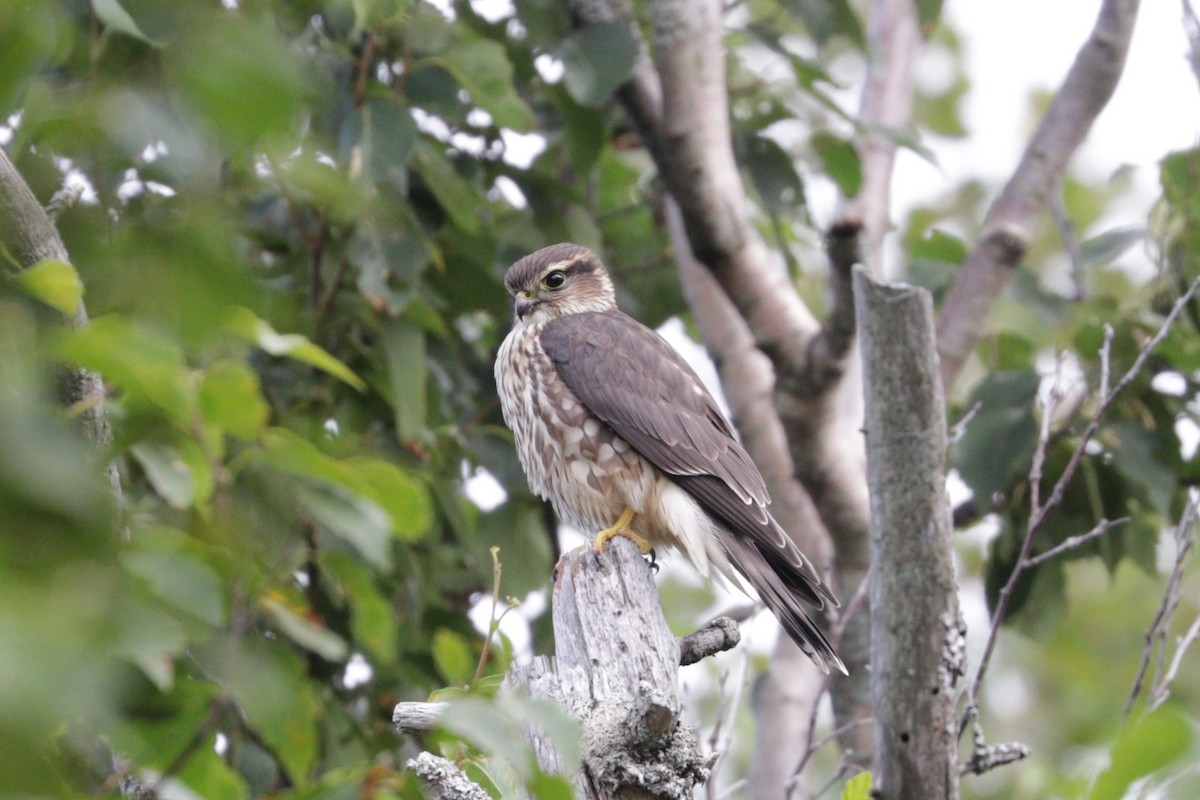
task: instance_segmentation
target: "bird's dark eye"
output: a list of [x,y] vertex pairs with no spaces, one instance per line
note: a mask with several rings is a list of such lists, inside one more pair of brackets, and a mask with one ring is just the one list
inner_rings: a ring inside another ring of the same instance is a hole
[[564,271],[556,270],[549,273],[543,280],[543,287],[550,289],[557,289],[562,287],[566,281],[566,276]]

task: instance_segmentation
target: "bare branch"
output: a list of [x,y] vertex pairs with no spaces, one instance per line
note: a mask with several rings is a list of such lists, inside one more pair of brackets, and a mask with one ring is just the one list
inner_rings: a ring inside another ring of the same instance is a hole
[[1111,96],[1122,73],[1139,6],[1139,0],[1104,0],[1092,33],[1079,52],[1062,85],[1047,110],[1014,173],[986,215],[978,241],[967,257],[944,301],[938,323],[938,338],[943,384],[951,386],[981,336],[985,320],[1026,251],[1049,196],[1066,171],[1067,164]]
[[[1075,475],[1087,453],[1087,448],[1099,429],[1102,420],[1117,397],[1141,372],[1150,356],[1170,331],[1178,317],[1191,301],[1200,287],[1200,278],[1196,278],[1177,300],[1154,336],[1144,343],[1133,363],[1110,391],[1103,391],[1107,378],[1102,376],[1102,394],[1079,441],[1045,503],[1039,506],[1035,500],[1019,554],[1007,581],[1000,591],[992,617],[988,638],[974,679],[967,696],[967,708],[975,706],[979,688],[988,668],[994,650],[1000,627],[1016,584],[1029,567],[1034,540],[1053,510],[1061,503],[1067,487]],[[1102,361],[1107,361],[1108,336],[1102,350]]]
[[687,666],[698,662],[702,659],[733,648],[740,642],[741,634],[737,623],[728,617],[722,616],[714,619],[698,630],[679,639],[680,666]]
[[398,732],[405,734],[421,733],[434,729],[439,723],[449,705],[447,702],[401,702],[396,705],[393,711],[392,722]]
[[415,758],[408,761],[406,766],[414,771],[421,779],[426,788],[429,797],[435,800],[490,800],[490,795],[480,786],[473,781],[460,769],[447,759],[423,751]]
[[1142,658],[1122,714],[1128,716],[1141,691],[1144,679],[1150,663],[1154,657],[1157,643],[1159,662],[1155,679],[1149,693],[1148,703],[1152,707],[1164,699],[1174,678],[1174,665],[1194,639],[1194,633],[1184,637],[1177,646],[1176,656],[1166,673],[1162,673],[1162,661],[1165,657],[1165,640],[1180,599],[1180,587],[1182,580],[1185,560],[1192,549],[1195,541],[1195,527],[1200,510],[1200,493],[1193,490],[1182,513],[1174,534],[1176,549],[1173,566],[1156,613],[1145,635]]
[[802,391],[820,395],[829,391],[843,376],[847,359],[851,352],[855,337],[855,318],[852,275],[853,266],[863,262],[860,245],[861,225],[849,222],[841,222],[832,227],[826,237],[826,249],[830,263],[830,303],[820,331],[810,342],[806,368],[800,379]]
[[845,203],[837,215],[838,220],[858,223],[863,228],[865,239],[865,264],[872,273],[882,275],[882,244],[889,227],[890,188],[896,149],[895,137],[886,134],[906,127],[910,124],[912,102],[913,66],[920,39],[916,5],[912,0],[872,0],[869,17],[867,71],[860,100],[859,121],[866,132],[857,142],[863,178],[859,193]]
[[1113,529],[1130,521],[1127,516],[1113,520],[1104,519],[1089,531],[1083,534],[1071,536],[1056,546],[1047,551],[1029,559],[1026,565],[1027,569],[1036,567],[1066,552],[1076,549],[1089,542],[1106,534]]

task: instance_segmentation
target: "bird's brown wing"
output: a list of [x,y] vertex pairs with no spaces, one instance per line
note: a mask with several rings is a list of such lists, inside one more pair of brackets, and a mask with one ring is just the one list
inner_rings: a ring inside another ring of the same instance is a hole
[[698,376],[664,338],[622,312],[585,312],[552,319],[543,330],[540,342],[566,384],[592,414],[610,426],[616,434],[685,490],[738,541],[725,543],[731,558],[806,651],[816,650],[837,667],[841,664],[825,639],[793,598],[796,594],[820,608],[826,603],[838,604],[813,567],[765,509],[769,500],[763,479]]

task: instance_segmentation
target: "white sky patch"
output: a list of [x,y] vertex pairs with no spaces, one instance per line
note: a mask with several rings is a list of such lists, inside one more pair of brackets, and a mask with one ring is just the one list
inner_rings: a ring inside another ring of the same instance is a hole
[[437,10],[448,21],[452,21],[456,20],[456,13],[453,7],[452,0],[426,0],[428,4]]
[[214,751],[217,755],[224,756],[228,749],[228,738],[225,734],[218,732],[215,737],[214,744]]
[[[503,614],[498,631],[503,637],[507,638],[512,647],[513,660],[517,663],[528,663],[532,657],[532,631],[530,622],[546,611],[548,602],[544,588],[529,593],[516,608],[504,613],[507,605],[502,599],[495,610],[496,615]],[[493,612],[493,601],[490,595],[481,593],[476,596],[468,615],[475,629],[482,635],[487,636]]]
[[493,121],[492,116],[485,110],[481,108],[473,108],[466,116],[466,122],[475,127],[485,128],[491,125]]
[[513,16],[515,12],[515,7],[512,0],[471,0],[470,4],[473,11],[488,22],[493,24]]
[[497,177],[493,185],[493,189],[489,196],[494,192],[496,196],[502,198],[515,209],[522,210],[528,207],[528,200],[517,184],[507,176],[502,175]]
[[522,134],[505,128],[500,131],[504,149],[504,161],[509,164],[519,169],[528,169],[532,163],[546,148],[546,139],[539,133]]
[[163,140],[159,139],[145,146],[140,156],[141,160],[145,163],[152,163],[161,157],[166,155],[170,152],[167,145]]
[[340,426],[336,419],[331,417],[325,420],[323,424],[323,428],[328,438],[336,438],[340,433]]
[[463,466],[464,476],[463,489],[465,494],[470,501],[485,512],[489,512],[497,508],[506,502],[508,498],[506,491],[492,473],[482,467],[478,467],[471,473],[467,473],[468,467],[464,461]]
[[1178,397],[1182,397],[1186,394],[1188,387],[1187,379],[1181,373],[1172,371],[1165,371],[1156,374],[1151,381],[1151,387],[1161,394]]
[[534,58],[534,66],[543,80],[548,84],[555,84],[562,80],[565,73],[565,67],[562,61],[556,57],[548,54],[541,54]]
[[356,652],[351,655],[346,664],[342,677],[342,682],[345,688],[350,690],[368,683],[374,676],[373,669],[361,653]]
[[443,142],[448,141],[451,133],[449,125],[439,117],[430,114],[422,109],[415,107],[411,109],[411,114],[419,130]]
[[1186,461],[1190,461],[1196,454],[1200,441],[1200,426],[1193,417],[1179,417],[1175,422],[1175,431],[1180,441],[1182,458]]

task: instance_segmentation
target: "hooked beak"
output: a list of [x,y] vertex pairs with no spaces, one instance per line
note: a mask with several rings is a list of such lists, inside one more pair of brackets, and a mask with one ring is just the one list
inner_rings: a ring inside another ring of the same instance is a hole
[[523,320],[528,313],[541,301],[534,297],[530,292],[524,291],[516,292],[514,304],[516,316]]

